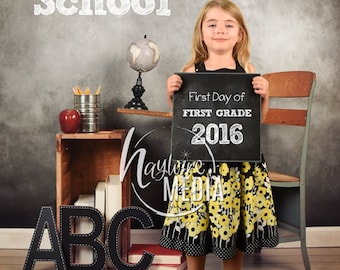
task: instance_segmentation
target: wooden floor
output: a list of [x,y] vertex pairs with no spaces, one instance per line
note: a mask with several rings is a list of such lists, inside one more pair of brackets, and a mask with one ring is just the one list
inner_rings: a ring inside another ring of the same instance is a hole
[[[257,269],[266,270],[304,270],[300,249],[290,248],[276,248],[274,249],[264,249],[260,254],[248,255],[245,256],[243,270],[249,270]],[[338,248],[309,248],[308,251],[312,270],[333,270],[340,269],[340,247]],[[27,253],[27,250],[16,250],[0,249],[0,270],[22,270]],[[214,255],[208,255],[205,270],[217,270],[221,269],[219,260]],[[37,262],[34,269],[37,270],[46,270],[55,269],[53,264],[50,262],[45,263]]]

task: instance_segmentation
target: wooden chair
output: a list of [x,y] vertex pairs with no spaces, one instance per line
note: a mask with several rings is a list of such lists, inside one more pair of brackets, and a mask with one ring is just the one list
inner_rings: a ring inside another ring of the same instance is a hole
[[[301,250],[305,269],[310,269],[310,265],[306,245],[306,215],[305,201],[306,193],[305,189],[306,181],[306,167],[310,120],[311,116],[311,105],[316,79],[316,74],[308,71],[289,71],[283,72],[271,73],[263,75],[269,82],[270,108],[263,125],[262,137],[268,137],[269,144],[267,140],[263,145],[265,157],[268,164],[269,171],[278,221],[280,237],[280,242],[300,241],[301,245]],[[271,171],[272,168],[279,171],[280,164],[271,165],[271,155],[275,155],[276,161],[285,167],[289,166],[288,162],[294,162],[293,169],[297,175],[290,175],[286,172]],[[283,143],[278,140],[276,134],[286,137]],[[297,162],[293,161],[293,153],[298,155]],[[284,127],[290,129],[287,134],[282,131]],[[299,129],[298,133],[292,132],[291,128]],[[266,142],[269,150],[269,156],[266,150]],[[298,105],[299,108],[294,108],[293,104]],[[300,99],[303,99],[302,107],[300,103]],[[278,128],[275,135],[273,129]],[[288,143],[292,143],[292,146],[287,146]],[[298,134],[302,137],[298,140]],[[285,149],[289,153],[283,153]],[[286,102],[286,106],[281,104]],[[301,149],[297,149],[301,144]],[[268,146],[272,142],[273,145]]]

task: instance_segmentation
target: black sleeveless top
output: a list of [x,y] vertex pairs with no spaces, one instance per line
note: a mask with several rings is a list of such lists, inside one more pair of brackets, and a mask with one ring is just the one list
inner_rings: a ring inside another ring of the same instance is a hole
[[200,62],[195,64],[195,72],[220,72],[237,73],[246,73],[244,69],[239,63],[240,62],[236,61],[236,69],[220,68],[222,69],[214,70],[206,70],[205,64],[204,62]]

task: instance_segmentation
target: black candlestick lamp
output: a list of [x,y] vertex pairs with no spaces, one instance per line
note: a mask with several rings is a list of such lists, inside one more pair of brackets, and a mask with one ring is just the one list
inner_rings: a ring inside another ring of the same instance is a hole
[[145,104],[142,100],[141,98],[145,90],[142,84],[141,71],[140,73],[139,71],[138,76],[135,86],[131,89],[134,95],[134,99],[133,97],[124,107],[125,108],[133,109],[148,110],[147,106]]
[[152,41],[146,38],[146,34],[143,38],[131,43],[129,47],[127,55],[127,59],[129,63],[131,68],[138,72],[138,75],[136,83],[132,89],[134,97],[123,107],[125,108],[141,110],[148,110],[147,106],[144,103],[141,98],[145,90],[142,84],[142,80],[141,76],[142,72],[147,72],[153,69],[158,63],[160,57],[158,48],[156,44]]

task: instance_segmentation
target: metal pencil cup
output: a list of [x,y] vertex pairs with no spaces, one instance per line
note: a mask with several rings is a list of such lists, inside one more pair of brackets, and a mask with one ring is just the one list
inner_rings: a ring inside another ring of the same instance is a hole
[[79,132],[87,133],[91,133],[96,132],[100,130],[100,94],[94,95],[96,94],[92,94],[88,95],[74,95],[74,108],[78,110],[80,112],[81,116],[81,122],[79,128]]

